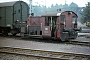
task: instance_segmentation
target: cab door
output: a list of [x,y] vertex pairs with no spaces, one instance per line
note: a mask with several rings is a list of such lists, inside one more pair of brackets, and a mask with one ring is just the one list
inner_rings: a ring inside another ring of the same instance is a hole
[[42,29],[42,36],[45,37],[51,37],[51,30],[50,25],[51,25],[50,21],[48,17],[46,17],[44,18],[43,16],[41,25]]
[[42,36],[45,37],[51,37],[51,35],[50,26],[43,26],[42,29]]

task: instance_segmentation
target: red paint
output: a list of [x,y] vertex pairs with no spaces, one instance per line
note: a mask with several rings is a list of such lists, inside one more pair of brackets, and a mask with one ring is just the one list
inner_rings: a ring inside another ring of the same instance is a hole
[[[45,36],[51,37],[51,33],[50,26],[42,26],[42,35]],[[46,29],[48,30],[45,30]]]
[[41,18],[43,17],[33,16],[35,17],[30,16],[32,17],[28,17],[27,22],[28,25],[31,26],[41,26]]
[[[73,13],[73,12],[69,14],[69,12],[65,11],[67,12],[62,12],[59,17],[58,15],[57,18],[57,29],[58,29],[56,33],[56,36],[54,36],[60,39],[60,35],[61,37],[60,32],[61,32],[60,29],[71,28],[71,29],[75,28],[75,24],[72,24],[72,17],[75,16],[77,17],[78,16]],[[28,16],[27,23],[29,26],[36,26],[37,28],[37,26],[41,27],[42,35],[42,36],[51,37],[52,37],[51,31],[52,32],[50,28],[52,27],[50,25],[46,26],[45,25],[45,21],[47,18],[43,16],[38,17],[40,16],[30,16],[29,18]],[[65,22],[66,23],[62,22],[61,21],[61,15],[65,15]],[[47,15],[47,17],[48,17],[48,16]],[[76,22],[77,22],[77,21],[76,20]],[[76,26],[77,26],[77,25],[76,24]]]
[[57,30],[57,38],[60,38],[60,30]]
[[30,25],[30,17],[28,17],[27,20],[27,25]]
[[[70,14],[67,13],[69,12],[64,12],[60,15],[65,15],[65,20],[66,18],[65,24],[62,24],[60,21],[60,28],[74,28],[74,24],[72,22],[72,17],[75,16],[76,16],[77,19],[77,17],[74,13]],[[77,20],[76,21],[77,23]]]

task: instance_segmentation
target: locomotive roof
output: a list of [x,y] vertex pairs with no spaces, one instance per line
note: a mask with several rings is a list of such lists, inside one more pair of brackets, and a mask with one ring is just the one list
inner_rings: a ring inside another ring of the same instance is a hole
[[18,1],[14,1],[10,2],[6,2],[0,3],[0,7],[12,6],[17,2],[20,2]]
[[43,16],[60,16],[61,13],[66,12],[70,12],[74,13],[78,18],[77,14],[72,11],[58,11],[54,12],[47,12],[42,15]]
[[[47,12],[43,14],[42,16],[58,16],[58,14],[61,14],[62,13],[62,11],[56,11],[56,12]],[[60,16],[60,15],[59,15]]]

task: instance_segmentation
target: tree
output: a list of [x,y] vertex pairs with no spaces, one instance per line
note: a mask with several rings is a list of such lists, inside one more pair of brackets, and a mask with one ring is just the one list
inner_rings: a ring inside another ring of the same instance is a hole
[[73,2],[68,6],[71,7],[77,7],[79,6],[75,3]]
[[81,16],[81,21],[82,23],[86,23],[88,20],[90,23],[90,2],[88,2],[88,3],[84,9],[83,8],[82,18]]

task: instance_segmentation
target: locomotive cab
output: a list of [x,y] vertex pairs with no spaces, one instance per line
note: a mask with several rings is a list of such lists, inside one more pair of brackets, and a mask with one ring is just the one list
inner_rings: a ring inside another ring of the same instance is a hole
[[78,16],[73,12],[72,11],[68,11],[60,12],[62,11],[59,11],[55,12],[47,12],[41,16],[45,17],[45,25],[43,27],[42,31],[42,35],[43,37],[47,37],[47,36],[52,38],[59,39],[62,41],[66,41],[68,39],[73,39],[71,38],[75,39],[77,37],[78,33],[77,31],[79,31],[79,29],[77,29],[77,20]]

